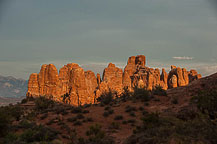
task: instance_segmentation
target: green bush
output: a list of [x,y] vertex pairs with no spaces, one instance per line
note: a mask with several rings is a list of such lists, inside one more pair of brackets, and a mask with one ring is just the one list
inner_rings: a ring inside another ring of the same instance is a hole
[[134,113],[133,111],[129,113],[130,116],[135,117],[136,117],[135,111]]
[[112,137],[106,136],[106,135],[104,131],[102,129],[101,125],[96,124],[96,125],[91,126],[87,132],[86,130],[86,135],[88,136],[88,140],[84,141],[86,140],[83,140],[82,144],[113,144],[115,143],[113,139],[110,138]]
[[134,89],[133,98],[136,99],[140,100],[144,102],[149,101],[151,98],[150,93],[151,92],[146,89],[147,88],[142,88],[134,87]]
[[111,109],[109,110],[108,111],[108,112],[110,115],[114,113],[114,111],[115,110]]
[[21,104],[24,104],[28,102],[28,101],[25,97],[23,100],[22,98]]
[[178,104],[178,99],[179,98],[176,97],[172,98],[172,99],[171,103],[174,104]]
[[77,117],[71,117],[66,120],[69,122],[73,122],[77,121]]
[[136,120],[134,119],[131,119],[127,120],[127,123],[131,123],[132,124],[136,123]]
[[84,119],[84,115],[82,114],[77,114],[76,118],[79,119]]
[[133,93],[129,91],[129,88],[128,87],[124,87],[123,91],[120,96],[120,99],[124,102],[125,102],[129,99],[131,98]]
[[87,122],[93,122],[93,119],[90,117],[88,117],[86,118]]
[[82,122],[78,120],[74,121],[73,125],[75,126],[79,126],[82,125]]
[[[14,133],[8,133],[4,138],[3,143],[6,144],[15,144],[20,143],[18,139],[19,139],[19,136]],[[1,144],[1,140],[0,142]]]
[[71,109],[71,113],[82,113],[83,111],[81,107],[74,107]]
[[112,122],[109,126],[110,129],[120,129],[120,124],[117,122]]
[[18,128],[25,129],[29,129],[33,128],[36,124],[34,122],[30,122],[27,120],[23,120],[19,122]]
[[35,99],[35,107],[36,109],[41,111],[49,108],[53,106],[54,105],[54,101],[53,101],[50,99],[48,99],[42,96],[41,96]]
[[10,124],[11,120],[11,117],[4,113],[4,111],[0,111],[0,137],[6,135],[9,129]]
[[105,117],[108,117],[109,115],[109,111],[108,113],[107,111],[103,113],[104,118]]
[[125,143],[128,144],[137,144],[150,143],[150,144],[154,143],[158,144],[159,143],[183,143],[196,144],[194,143],[208,144],[217,143],[217,125],[208,119],[201,117],[196,117],[190,120],[181,120],[174,117],[165,116],[163,117],[156,113],[152,113],[145,116],[142,120],[143,120],[143,124],[141,126],[137,126],[135,130],[134,129],[134,134],[127,139]]
[[143,115],[147,115],[149,113],[145,110],[143,110],[142,113]]
[[140,106],[139,109],[140,111],[144,111],[144,107]]
[[25,116],[26,119],[32,121],[36,119],[37,113],[34,111],[33,111],[29,113]]
[[122,115],[119,115],[115,116],[114,120],[123,120],[123,116]]
[[137,111],[137,108],[132,106],[127,105],[125,108],[125,112],[128,112]]
[[105,110],[110,110],[111,108],[112,107],[108,106],[103,109]]
[[21,117],[24,113],[23,108],[18,105],[8,105],[10,106],[5,106],[0,108],[0,112],[4,113],[9,117],[10,117],[14,120],[19,121]]
[[83,114],[89,113],[89,110],[83,110]]
[[123,119],[122,124],[127,124],[127,122],[128,121],[124,120]]
[[163,88],[159,85],[155,86],[156,87],[152,90],[152,94],[155,95],[163,96],[167,96],[166,90],[162,89]]
[[205,114],[210,115],[208,116],[212,119],[216,119],[217,117],[217,90],[210,90],[212,91],[208,91],[198,92],[200,93],[196,96],[192,98],[192,102],[194,102],[197,106],[200,111]]
[[36,124],[33,128],[25,130],[21,135],[20,137],[22,141],[29,143],[34,142],[48,141],[48,142],[53,140],[56,139],[57,133],[49,128],[47,127],[45,127],[41,125],[37,126]]
[[97,98],[97,101],[104,105],[107,105],[113,102],[115,100],[113,99],[117,97],[117,92],[110,90],[107,92],[102,93],[100,97]]

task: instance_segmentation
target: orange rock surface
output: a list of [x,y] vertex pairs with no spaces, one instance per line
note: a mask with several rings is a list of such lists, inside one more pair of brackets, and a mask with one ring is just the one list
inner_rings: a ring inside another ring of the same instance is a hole
[[123,90],[125,86],[132,91],[135,86],[142,88],[146,88],[149,90],[155,89],[154,88],[159,85],[166,90],[172,88],[189,85],[188,84],[193,81],[201,78],[201,74],[198,74],[196,70],[192,70],[188,71],[184,68],[180,68],[172,65],[171,70],[168,74],[163,68],[161,73],[159,69],[150,68],[146,66],[146,57],[143,55],[129,57],[127,64],[122,72],[121,68],[116,67],[115,64],[109,63],[107,68],[105,68],[103,73],[102,80],[100,74],[95,75],[93,71],[84,71],[78,64],[74,63],[68,64],[64,66],[60,69],[58,74],[57,68],[52,64],[46,65],[42,65],[41,69],[39,74],[35,73],[31,74],[29,78],[28,87],[27,97],[35,97],[44,96],[48,98],[51,98],[57,101],[63,102],[63,98],[67,95],[67,103],[74,105],[81,105],[87,103],[95,103],[97,98],[104,92],[111,90],[116,91],[119,95]]

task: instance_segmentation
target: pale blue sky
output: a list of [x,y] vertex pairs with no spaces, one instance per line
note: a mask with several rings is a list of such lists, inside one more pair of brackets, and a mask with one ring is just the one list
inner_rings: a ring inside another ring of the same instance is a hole
[[[27,79],[30,73],[39,72],[41,64],[48,63],[54,63],[58,68],[67,63],[72,62],[77,62],[87,69],[91,69],[97,72],[102,71],[108,62],[113,62],[123,67],[126,62],[128,57],[132,55],[143,54],[147,56],[149,67],[164,67],[168,68],[172,64],[185,67],[192,67],[197,69],[204,75],[210,74],[217,71],[217,14],[216,3],[212,0],[9,0],[1,0],[0,5],[0,75],[11,75],[19,78],[23,78]],[[175,59],[172,57],[192,57],[192,60],[181,60]]]

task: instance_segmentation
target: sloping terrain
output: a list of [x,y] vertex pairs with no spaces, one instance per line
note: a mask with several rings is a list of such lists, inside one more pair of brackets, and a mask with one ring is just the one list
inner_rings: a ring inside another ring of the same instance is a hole
[[[196,97],[200,91],[207,91],[215,90],[217,86],[217,74],[212,75],[195,81],[188,85],[188,86],[176,88],[165,91],[159,88],[157,88],[151,92],[144,89],[135,89],[134,94],[126,91],[119,98],[111,99],[114,95],[112,92],[106,93],[100,97],[98,104],[87,104],[82,106],[76,107],[67,104],[57,103],[42,97],[34,99],[26,99],[21,102],[23,103],[14,106],[2,108],[0,112],[3,112],[3,114],[8,113],[14,117],[9,130],[9,134],[1,133],[5,138],[1,139],[5,143],[31,143],[35,142],[54,143],[91,144],[111,144],[115,143],[120,144],[167,143],[175,144],[178,143],[192,143],[213,144],[217,142],[217,114],[217,104],[215,107],[215,103],[210,103],[211,108],[202,107],[205,111],[204,113],[198,109],[198,101],[192,103],[192,98]],[[217,95],[214,93],[210,99],[217,100]],[[214,117],[209,118],[210,114],[214,114]],[[209,101],[210,97],[204,98]],[[203,102],[199,104],[203,106]],[[207,110],[209,114],[206,113]]]

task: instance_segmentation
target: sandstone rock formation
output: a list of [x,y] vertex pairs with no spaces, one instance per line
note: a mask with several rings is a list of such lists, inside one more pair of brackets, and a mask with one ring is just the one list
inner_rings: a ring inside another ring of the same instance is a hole
[[35,73],[31,74],[29,79],[27,97],[33,97],[44,96],[62,102],[66,102],[73,105],[79,105],[87,103],[95,103],[97,98],[104,92],[111,90],[116,91],[118,95],[122,92],[124,87],[126,87],[133,92],[133,87],[146,88],[149,90],[153,90],[156,86],[160,86],[164,89],[173,88],[187,85],[193,81],[201,78],[201,75],[194,70],[188,72],[186,69],[177,67],[172,65],[171,70],[168,74],[163,68],[161,73],[159,69],[150,68],[146,66],[146,58],[142,55],[135,56],[129,57],[127,64],[123,72],[122,69],[115,66],[115,64],[109,63],[107,68],[105,68],[103,73],[102,80],[100,74],[95,75],[92,71],[84,71],[79,65],[74,63],[68,64],[62,67],[58,72],[56,68],[53,64],[46,65],[42,65],[41,69],[39,74]]
[[109,89],[114,90],[120,93],[121,91],[122,93],[122,81],[123,73],[122,69],[119,68],[114,65],[116,64],[109,63],[108,67],[106,68],[105,69],[103,73],[103,82],[106,83]]

